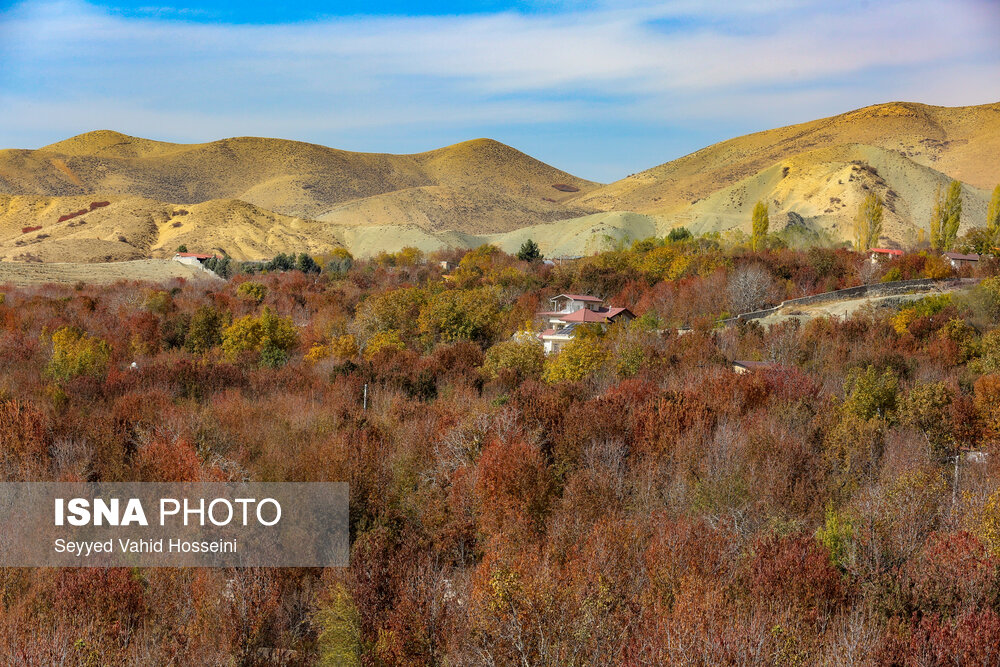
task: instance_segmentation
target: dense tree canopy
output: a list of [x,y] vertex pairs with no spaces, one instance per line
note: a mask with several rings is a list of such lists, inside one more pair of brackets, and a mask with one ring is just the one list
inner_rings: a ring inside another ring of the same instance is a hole
[[[0,303],[0,469],[6,481],[332,480],[350,483],[351,565],[342,569],[9,569],[0,571],[2,654],[27,664],[568,664],[990,664],[1000,639],[1000,264],[987,258],[961,275],[979,281],[940,295],[910,294],[831,318],[796,314],[771,325],[718,322],[736,310],[855,285],[860,254],[844,248],[752,250],[744,240],[712,235],[680,239],[654,238],[557,266],[521,261],[492,247],[425,257],[412,253],[371,259],[319,258],[323,270],[275,269],[223,281],[5,288]],[[537,313],[560,293],[594,294],[639,316],[631,323],[586,328],[557,355],[542,354]],[[878,265],[879,278],[955,277],[934,253],[909,252]],[[746,374],[733,373],[733,360],[768,362]]]

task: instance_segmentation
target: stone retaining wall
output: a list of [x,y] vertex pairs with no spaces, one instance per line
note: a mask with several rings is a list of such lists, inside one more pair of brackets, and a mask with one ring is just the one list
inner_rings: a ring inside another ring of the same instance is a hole
[[967,283],[971,285],[978,281],[970,279],[949,279],[945,280],[923,279],[897,281],[864,285],[813,295],[787,300],[772,308],[746,313],[720,321],[720,324],[728,325],[743,321],[759,319],[777,312],[785,307],[801,305],[811,305],[831,301],[836,301],[866,297],[888,296],[896,294],[925,291],[942,287],[956,286]]

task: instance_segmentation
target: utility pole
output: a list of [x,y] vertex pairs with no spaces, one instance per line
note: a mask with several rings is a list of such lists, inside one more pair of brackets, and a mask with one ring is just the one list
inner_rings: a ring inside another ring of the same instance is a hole
[[368,390],[368,384],[366,383],[364,384],[363,403],[363,411],[367,412]]

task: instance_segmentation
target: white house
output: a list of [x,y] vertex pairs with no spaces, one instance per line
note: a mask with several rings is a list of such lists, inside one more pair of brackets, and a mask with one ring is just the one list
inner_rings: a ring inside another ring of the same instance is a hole
[[217,256],[215,255],[209,254],[182,252],[176,252],[172,260],[188,265],[197,266],[201,266],[204,261]]
[[588,295],[568,294],[561,294],[550,299],[552,309],[537,314],[545,320],[547,327],[539,335],[547,354],[558,352],[562,346],[574,338],[577,327],[587,324],[598,324],[604,328],[613,323],[621,321],[630,322],[635,316],[626,308],[605,307],[602,299]]

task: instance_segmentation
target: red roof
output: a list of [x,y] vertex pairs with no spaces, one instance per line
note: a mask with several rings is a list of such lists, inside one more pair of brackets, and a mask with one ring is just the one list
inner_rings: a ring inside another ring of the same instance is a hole
[[186,252],[176,252],[175,256],[183,257],[187,257],[201,259],[207,259],[212,258],[217,256],[213,254],[192,253]]
[[980,258],[978,254],[964,254],[952,252],[945,252],[944,256],[952,260],[973,261],[978,261]]
[[585,301],[602,303],[603,299],[588,295],[566,294],[561,294],[549,300],[554,300],[563,297],[578,301]]
[[627,308],[609,308],[598,311],[594,311],[586,309],[581,309],[561,317],[562,321],[567,322],[598,323],[606,322],[627,311]]
[[871,248],[870,252],[890,255],[895,256],[901,256],[905,253],[901,250],[895,249]]

